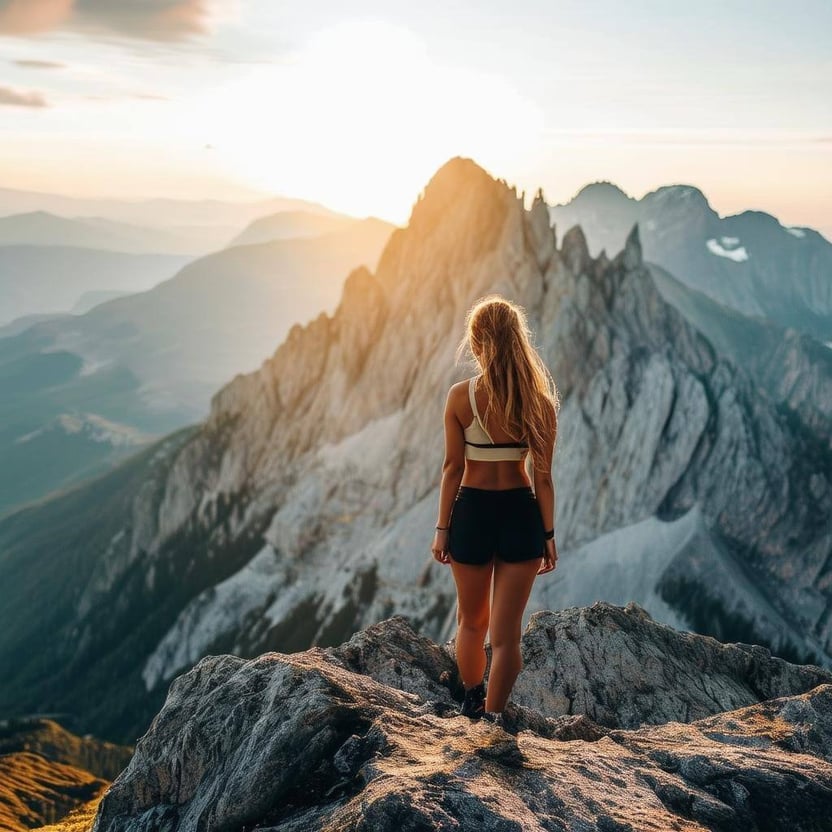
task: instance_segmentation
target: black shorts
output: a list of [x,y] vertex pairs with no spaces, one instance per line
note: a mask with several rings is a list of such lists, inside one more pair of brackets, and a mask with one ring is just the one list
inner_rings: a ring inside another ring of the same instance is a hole
[[495,555],[504,561],[513,562],[525,561],[542,557],[545,551],[544,524],[533,490],[530,486],[495,490],[460,486],[453,505],[449,526],[448,548],[452,559],[460,563],[475,564],[487,564]]

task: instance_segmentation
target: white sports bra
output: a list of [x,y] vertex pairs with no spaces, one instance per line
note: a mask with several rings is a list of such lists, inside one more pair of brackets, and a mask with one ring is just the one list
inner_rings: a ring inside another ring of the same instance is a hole
[[474,393],[474,385],[477,377],[470,378],[468,388],[469,398],[474,417],[470,425],[464,428],[465,446],[465,451],[464,455],[466,459],[489,461],[502,461],[507,460],[522,461],[528,450],[528,445],[520,442],[494,443],[480,419]]

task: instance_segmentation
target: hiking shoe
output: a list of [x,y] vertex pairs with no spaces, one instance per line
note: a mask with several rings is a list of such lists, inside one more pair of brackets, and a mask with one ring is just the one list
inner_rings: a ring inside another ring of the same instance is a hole
[[485,712],[485,697],[486,697],[484,680],[470,688],[466,688],[464,699],[459,711],[460,714],[476,719],[481,718]]
[[509,734],[516,735],[517,731],[513,721],[509,719],[504,711],[497,712],[483,711],[482,718],[500,727]]

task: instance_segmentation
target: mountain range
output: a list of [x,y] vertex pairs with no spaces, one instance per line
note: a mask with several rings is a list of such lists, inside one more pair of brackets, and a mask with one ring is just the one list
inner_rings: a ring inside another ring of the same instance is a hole
[[[0,425],[0,513],[106,467],[152,438],[204,416],[215,390],[236,373],[256,368],[295,321],[309,319],[335,306],[344,272],[363,263],[373,266],[393,227],[378,220],[351,220],[338,229],[314,238],[277,239],[257,244],[234,246],[196,260],[148,290],[104,301],[82,315],[56,316],[39,321],[0,340]],[[72,429],[81,422],[88,430]]]
[[635,200],[609,181],[586,185],[569,202],[551,206],[551,217],[564,228],[578,223],[584,231],[592,256],[618,251],[634,223],[638,223],[645,259],[667,270],[681,282],[742,313],[806,333],[823,342],[832,342],[832,243],[812,228],[785,226],[766,212],[750,210],[720,218],[699,189],[690,185],[665,185]]
[[442,410],[448,386],[475,370],[452,361],[468,307],[487,292],[500,292],[525,306],[542,356],[553,373],[563,400],[556,457],[558,571],[537,580],[527,614],[622,591],[660,620],[723,638],[765,644],[782,656],[832,665],[832,486],[832,452],[822,430],[799,405],[760,387],[756,376],[710,340],[662,293],[642,252],[640,223],[634,223],[616,256],[591,256],[584,230],[575,224],[559,237],[542,194],[526,209],[523,195],[467,159],[455,158],[437,171],[414,206],[407,228],[393,230],[375,266],[354,268],[346,278],[336,310],[291,326],[276,351],[255,370],[238,374],[212,396],[208,417],[171,433],[109,472],[38,505],[22,508],[0,521],[0,580],[8,600],[0,609],[0,663],[13,669],[0,684],[0,710],[13,713],[36,709],[70,710],[102,736],[132,741],[158,711],[171,678],[206,655],[227,652],[248,655],[338,644],[362,627],[396,613],[404,613],[428,636],[444,639],[456,626],[455,595],[449,572],[429,555],[443,453]]

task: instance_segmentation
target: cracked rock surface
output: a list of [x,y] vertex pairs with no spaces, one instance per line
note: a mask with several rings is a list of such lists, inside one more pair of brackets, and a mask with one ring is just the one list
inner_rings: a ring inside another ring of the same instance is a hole
[[[456,714],[460,691],[451,642],[439,645],[412,629],[406,617],[395,616],[364,629],[343,645],[289,654],[270,652],[248,660],[229,655],[208,656],[172,682],[164,705],[138,743],[133,758],[102,799],[93,832],[153,830],[463,830],[820,830],[832,811],[832,675],[817,667],[789,665],[761,650],[676,631],[652,621],[639,607],[596,606],[535,614],[523,634],[524,668],[508,709],[518,734]],[[556,692],[568,684],[575,692],[567,715]],[[679,722],[680,710],[697,719]]]

